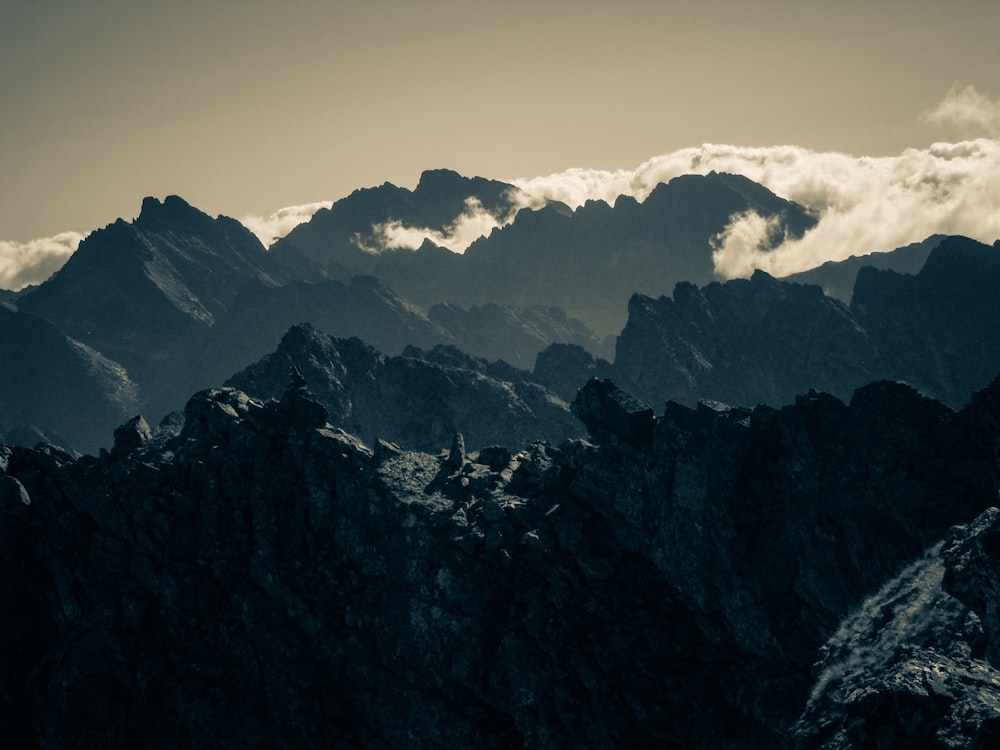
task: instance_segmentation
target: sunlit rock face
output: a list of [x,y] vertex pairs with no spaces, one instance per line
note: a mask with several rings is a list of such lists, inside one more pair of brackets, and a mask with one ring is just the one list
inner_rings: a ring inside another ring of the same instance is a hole
[[815,392],[780,410],[669,406],[655,413],[607,381],[590,381],[573,408],[590,432],[589,441],[477,449],[452,435],[436,454],[409,452],[384,441],[369,447],[337,427],[299,370],[277,400],[262,403],[233,388],[200,392],[189,401],[181,427],[155,433],[137,419],[122,427],[110,453],[75,460],[52,449],[4,449],[0,457],[0,562],[7,573],[0,588],[0,631],[14,644],[2,671],[5,726],[16,744],[46,747],[140,746],[261,747],[776,747],[788,738],[808,699],[817,652],[854,608],[959,523],[968,523],[995,501],[994,454],[1000,415],[996,385],[958,414],[900,384],[876,383],[846,402]]
[[970,524],[957,527],[946,540],[935,545],[847,617],[819,653],[818,676],[805,711],[793,729],[793,746],[805,748],[887,747],[995,747],[1000,740],[1000,680],[996,645],[1000,599],[996,583],[1000,569],[996,539],[1000,531],[1000,510],[992,507]]

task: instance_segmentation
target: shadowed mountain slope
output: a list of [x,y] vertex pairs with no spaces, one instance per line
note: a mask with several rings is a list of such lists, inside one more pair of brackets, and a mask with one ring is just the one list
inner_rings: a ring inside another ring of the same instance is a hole
[[95,452],[101,447],[110,446],[113,429],[139,409],[138,389],[122,366],[81,343],[66,336],[49,323],[34,315],[13,311],[0,304],[0,434],[7,433],[10,442],[22,439],[33,443],[43,439],[70,449]]
[[213,219],[174,195],[161,202],[152,197],[144,199],[139,217],[131,223],[120,220],[88,236],[59,272],[38,288],[18,300],[18,308],[41,316],[73,337],[130,367],[147,368],[170,342],[192,330],[209,328],[236,297],[240,289],[250,281],[274,286],[287,278],[285,270],[250,231],[227,216]]
[[[712,173],[706,176],[687,175],[657,186],[643,203],[621,196],[613,207],[594,200],[574,211],[561,204],[550,204],[536,211],[520,210],[514,222],[474,242],[460,257],[426,243],[420,250],[363,253],[354,241],[354,251],[343,249],[357,232],[371,232],[367,215],[340,219],[336,212],[322,213],[272,246],[278,256],[305,245],[301,237],[309,236],[310,258],[320,258],[339,274],[371,273],[416,303],[428,307],[444,301],[466,306],[489,302],[520,307],[556,305],[602,336],[616,333],[624,322],[625,301],[635,292],[661,294],[682,279],[704,284],[713,279],[711,239],[723,230],[734,214],[752,210],[767,216],[780,215],[783,233],[798,237],[816,223],[801,206],[782,199],[742,176]],[[400,189],[385,186],[379,190],[390,192]]]
[[819,287],[779,281],[758,270],[751,279],[709,284],[701,289],[689,283],[677,284],[672,298],[635,295],[629,303],[629,320],[618,339],[614,370],[618,379],[651,404],[672,399],[693,405],[699,398],[741,405],[788,403],[796,394],[815,387],[845,398],[863,383],[877,379],[901,380],[954,407],[960,407],[971,391],[988,383],[1000,367],[1000,295],[1000,246],[988,246],[963,237],[949,237],[934,247],[918,275],[909,275],[866,267],[859,271],[851,307],[824,295]]
[[913,275],[919,272],[930,253],[947,236],[943,235],[932,235],[922,241],[886,252],[875,252],[865,255],[855,256],[839,261],[829,261],[813,269],[783,277],[782,280],[794,283],[811,284],[819,285],[827,295],[838,299],[846,304],[850,304],[857,276],[861,268],[868,267]]
[[991,246],[964,237],[954,236],[941,241],[931,252],[919,273],[913,276],[869,267],[859,271],[851,306],[854,317],[865,328],[887,366],[886,376],[901,379],[950,404],[960,404],[969,392],[989,382],[1000,364],[1000,258],[1000,241]]
[[478,449],[497,444],[513,449],[535,439],[556,443],[583,434],[578,422],[569,413],[568,405],[541,387],[527,381],[528,373],[509,372],[513,379],[503,379],[476,370],[470,359],[453,349],[450,364],[405,356],[388,357],[357,339],[336,338],[320,333],[308,325],[292,327],[282,340],[276,351],[230,378],[226,383],[262,400],[281,396],[290,366],[298,367],[310,386],[310,390],[329,412],[329,421],[362,438],[370,446],[380,438],[408,449],[434,452],[451,441],[455,432],[462,433],[468,449]]

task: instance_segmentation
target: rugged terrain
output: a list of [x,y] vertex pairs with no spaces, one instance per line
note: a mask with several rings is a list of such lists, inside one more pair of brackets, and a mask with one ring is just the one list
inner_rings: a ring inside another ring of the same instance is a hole
[[[644,202],[536,205],[510,185],[440,170],[426,173],[413,192],[389,185],[353,193],[267,251],[249,231],[228,217],[211,218],[176,197],[144,200],[140,217],[92,233],[61,272],[37,288],[0,296],[0,633],[0,715],[11,747],[298,748],[923,747],[990,748],[1000,740],[997,458],[1000,431],[999,246],[940,236],[866,261],[853,258],[783,282],[758,271],[750,280],[712,281],[712,239],[742,210],[780,219],[774,240],[807,232],[814,222],[801,208],[736,175],[687,176],[657,187]],[[394,231],[446,239],[476,216],[502,225],[458,255],[428,240],[414,250],[389,245]]]
[[530,374],[502,364],[477,361],[453,348],[438,347],[427,352],[411,347],[402,356],[387,357],[358,339],[335,339],[306,325],[290,328],[275,352],[230,378],[226,383],[262,400],[279,397],[286,386],[289,369],[296,366],[311,384],[314,397],[328,410],[330,420],[372,445],[380,438],[408,449],[432,452],[449,443],[456,432],[463,432],[466,446],[472,450],[498,444],[514,450],[529,442],[540,440],[556,443],[584,435],[580,423],[570,414],[568,404],[530,380]]
[[663,294],[681,280],[703,285],[714,279],[711,239],[723,231],[733,215],[750,210],[779,220],[782,235],[799,236],[815,224],[815,220],[800,206],[739,175],[712,173],[706,176],[686,175],[657,186],[642,203],[623,195],[612,206],[602,201],[589,201],[574,211],[559,203],[519,211],[513,222],[473,242],[461,256],[427,243],[416,251],[365,252],[359,248],[371,243],[372,223],[392,218],[419,227],[407,206],[423,193],[425,180],[453,193],[483,195],[483,205],[497,201],[495,192],[461,182],[462,178],[436,172],[425,175],[413,194],[390,185],[352,194],[274,244],[272,252],[279,257],[307,255],[337,279],[360,273],[373,274],[404,296],[425,307],[446,301],[469,307],[487,302],[522,307],[556,305],[602,337],[618,333],[625,321],[626,303],[632,293]]
[[876,379],[901,380],[957,409],[973,390],[985,387],[1000,369],[1000,342],[994,334],[1000,324],[1000,244],[990,246],[959,236],[940,240],[916,275],[864,266],[858,273],[850,305],[823,294],[820,287],[775,279],[759,270],[752,277],[698,287],[687,282],[676,285],[672,297],[632,296],[628,322],[618,338],[613,373],[618,381],[651,404],[673,399],[691,405],[704,398],[742,406],[788,404],[796,395],[814,387],[847,399],[855,388]]
[[[456,437],[436,455],[407,452],[382,442],[370,447],[335,427],[296,373],[280,400],[261,404],[232,389],[205,391],[190,399],[180,431],[153,434],[140,418],[119,429],[112,452],[75,460],[49,448],[4,448],[0,482],[0,537],[5,575],[0,620],[6,642],[1,685],[7,735],[24,746],[271,747],[762,747],[815,731],[802,723],[818,650],[855,606],[959,523],[968,523],[996,500],[994,447],[1000,428],[1000,382],[956,412],[899,384],[877,383],[858,390],[849,403],[814,392],[781,409],[726,410],[670,404],[659,417],[607,381],[591,381],[573,404],[591,440],[467,452]],[[984,586],[969,563],[965,590]]]
[[[334,337],[357,337],[392,357],[413,346],[427,351],[441,345],[534,372],[534,379],[568,401],[589,376],[612,377],[651,403],[713,399],[737,405],[782,404],[813,387],[847,398],[854,388],[877,378],[902,379],[955,407],[1000,368],[989,333],[999,316],[990,295],[997,271],[988,246],[964,252],[961,238],[936,239],[870,259],[889,269],[914,268],[938,240],[928,261],[935,270],[913,276],[859,269],[860,258],[816,270],[815,279],[836,288],[857,277],[858,298],[848,306],[813,287],[774,282],[761,273],[749,281],[713,282],[712,244],[734,214],[749,210],[780,219],[775,241],[807,232],[815,221],[800,208],[739,175],[686,176],[656,187],[642,203],[623,197],[612,206],[595,201],[573,210],[562,204],[537,205],[508,184],[438,170],[427,172],[413,192],[390,185],[355,192],[300,226],[269,250],[233,218],[208,216],[176,196],[144,200],[137,220],[120,220],[89,235],[61,271],[36,288],[4,297],[4,309],[35,315],[87,352],[92,368],[64,367],[54,346],[38,347],[24,362],[38,372],[60,369],[64,394],[98,392],[85,408],[46,408],[52,389],[17,390],[15,377],[3,384],[18,408],[0,415],[0,430],[13,442],[30,444],[43,435],[71,450],[94,453],[110,445],[112,426],[139,409],[154,421],[181,407],[192,392],[217,385],[275,350],[290,327],[305,322]],[[426,242],[416,250],[392,247],[386,226],[444,237],[477,211],[507,225],[476,241],[461,255]],[[120,409],[123,397],[137,408]],[[15,363],[19,349],[4,353]]]
[[[140,408],[155,421],[170,411],[180,409],[192,392],[220,384],[229,376],[274,351],[289,327],[306,321],[334,336],[361,338],[392,356],[411,346],[429,349],[437,345],[458,346],[474,355],[530,368],[538,351],[557,341],[601,351],[607,348],[580,321],[549,305],[523,309],[489,303],[468,308],[443,303],[426,310],[406,300],[373,276],[357,276],[341,282],[320,271],[308,281],[295,280],[301,269],[281,254],[267,251],[256,237],[232,218],[210,217],[174,195],[163,200],[147,198],[136,221],[120,220],[89,235],[65,267],[40,286],[5,300],[1,308],[12,323],[2,351],[7,364],[0,382],[11,406],[0,414],[0,430],[12,441],[32,443],[39,434],[72,450],[94,453],[110,445],[112,428]],[[69,366],[53,340],[64,337],[88,363]],[[36,345],[25,350],[19,331],[29,323],[49,331]],[[56,371],[61,393],[46,387]],[[426,212],[441,191],[433,191],[424,200]],[[450,204],[436,208],[438,213],[461,210]],[[123,393],[129,406],[122,412]]]

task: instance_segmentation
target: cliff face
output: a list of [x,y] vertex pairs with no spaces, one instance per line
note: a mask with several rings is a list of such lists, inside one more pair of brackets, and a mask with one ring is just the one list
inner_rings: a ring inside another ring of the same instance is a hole
[[781,282],[758,270],[751,279],[709,284],[701,289],[690,283],[677,284],[672,298],[634,295],[629,302],[629,320],[617,341],[615,370],[631,389],[654,404],[670,399],[692,404],[703,398],[739,405],[783,404],[812,387],[848,399],[854,389],[878,377],[878,352],[843,303],[823,295],[819,287]]
[[901,380],[955,408],[961,407],[973,390],[986,386],[1000,368],[1000,352],[994,332],[1000,324],[1000,301],[995,292],[1000,279],[1000,250],[963,237],[948,237],[931,250],[922,270],[916,276],[868,267],[859,270],[850,307],[822,293],[821,287],[780,281],[758,270],[749,281],[741,279],[698,287],[687,282],[676,285],[672,298],[635,295],[629,301],[629,321],[616,341],[615,376],[630,389],[653,404],[672,399],[690,404],[704,398],[736,405],[784,404],[813,387],[846,399],[859,386],[877,379]]
[[901,385],[876,384],[858,392],[849,404],[814,393],[781,410],[726,411],[670,405],[660,418],[606,382],[591,381],[573,407],[593,440],[466,454],[459,439],[441,456],[406,452],[380,442],[373,451],[326,422],[327,413],[295,380],[279,401],[261,404],[232,389],[201,392],[190,400],[180,434],[152,436],[140,419],[120,428],[111,454],[76,460],[49,450],[3,449],[0,460],[0,552],[4,571],[0,628],[10,644],[0,671],[5,722],[16,740],[44,747],[142,746],[153,747],[756,747],[777,745],[803,709],[816,651],[854,604],[957,522],[969,521],[995,500],[993,447],[1000,418],[999,383],[957,414]]

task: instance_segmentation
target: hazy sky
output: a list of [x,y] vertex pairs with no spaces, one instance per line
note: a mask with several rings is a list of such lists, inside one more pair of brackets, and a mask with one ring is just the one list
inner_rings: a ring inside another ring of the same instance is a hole
[[858,156],[889,156],[936,142],[987,134],[924,116],[950,93],[971,85],[991,106],[1000,100],[1000,3],[995,0],[916,0],[816,2],[633,1],[481,2],[476,0],[323,2],[89,0],[76,2],[0,0],[0,240],[22,243],[68,230],[86,233],[118,218],[136,216],[142,196],[178,194],[210,214],[268,214],[281,207],[340,198],[357,188],[388,181],[411,188],[425,168],[444,167],[500,179],[529,178],[574,168],[633,169],[652,157],[705,143],[763,146],[785,144]]

